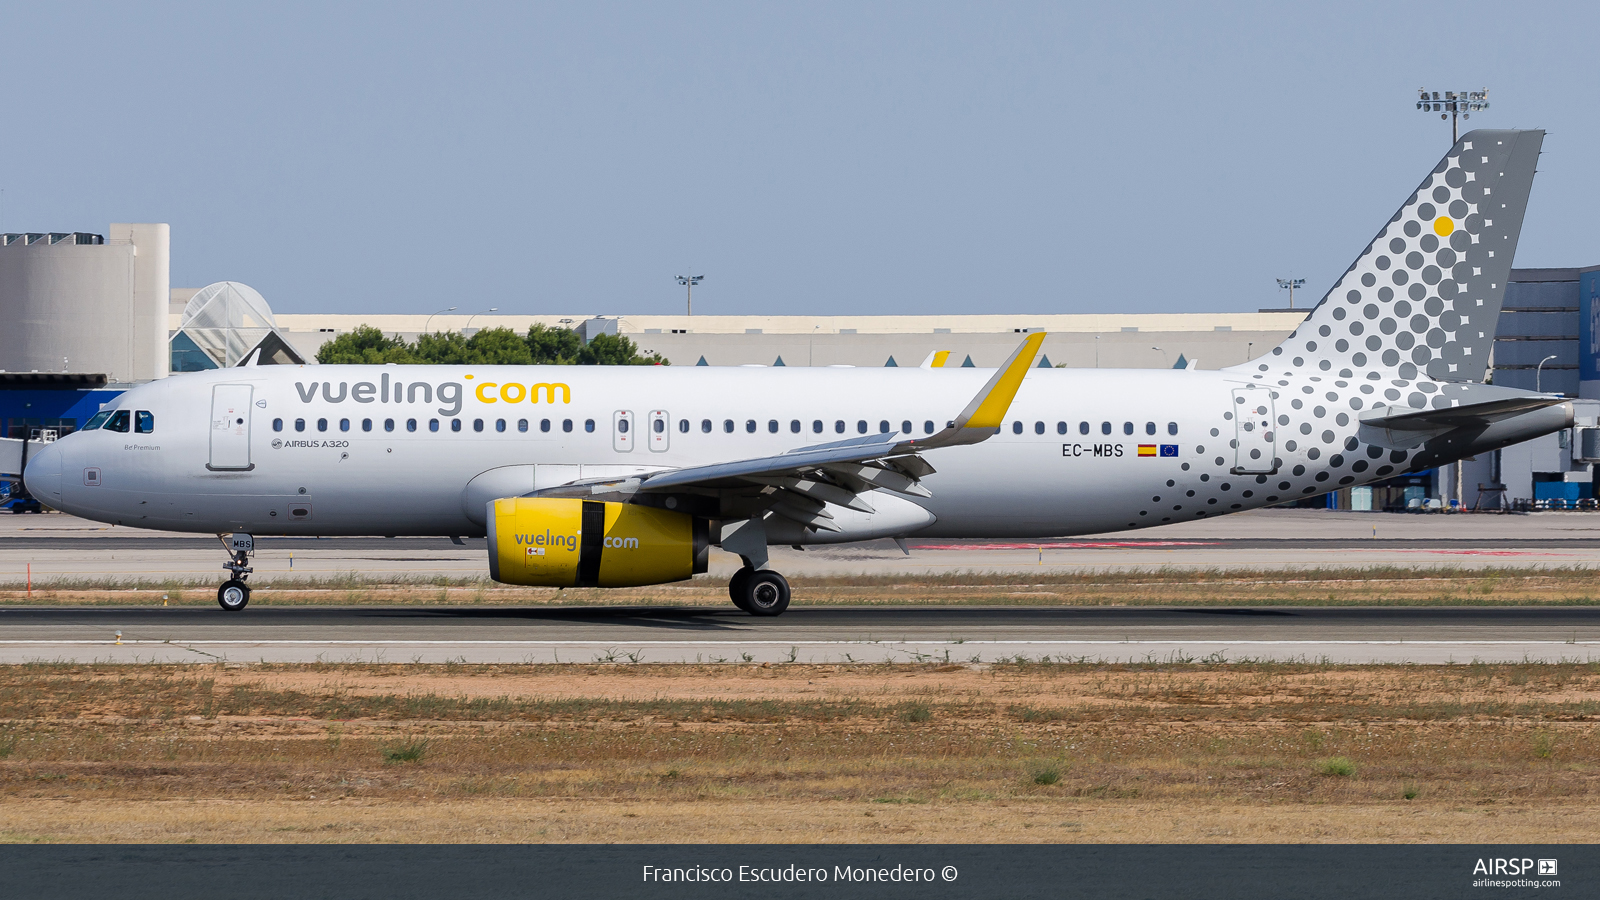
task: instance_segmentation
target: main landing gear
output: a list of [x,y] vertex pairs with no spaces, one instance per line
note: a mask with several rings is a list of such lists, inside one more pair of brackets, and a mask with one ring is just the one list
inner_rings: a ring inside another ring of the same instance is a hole
[[768,570],[756,570],[747,565],[736,572],[729,581],[730,598],[737,607],[753,616],[778,616],[788,608],[791,594],[788,582],[780,573]]
[[249,602],[250,589],[246,582],[253,568],[248,565],[248,557],[253,548],[253,536],[235,533],[223,541],[230,553],[230,561],[222,566],[234,576],[218,587],[217,600],[222,609],[231,612],[243,610]]

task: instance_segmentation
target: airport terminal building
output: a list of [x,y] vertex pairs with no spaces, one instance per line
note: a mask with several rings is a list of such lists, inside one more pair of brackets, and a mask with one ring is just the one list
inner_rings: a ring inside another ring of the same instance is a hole
[[[473,332],[501,326],[523,332],[534,323],[574,329],[587,340],[604,333],[626,336],[645,352],[660,354],[676,366],[917,366],[935,352],[949,351],[947,366],[993,367],[1001,362],[1026,332],[1048,331],[1040,365],[1111,368],[1222,368],[1250,360],[1282,342],[1310,311],[1274,309],[1248,313],[864,316],[635,316],[577,312],[562,314],[396,315],[274,314],[264,297],[244,284],[223,282],[199,288],[172,288],[169,283],[170,231],[165,224],[112,224],[106,233],[6,233],[0,240],[0,436],[70,433],[128,386],[156,379],[242,364],[313,364],[322,344],[365,324],[411,341],[427,331]],[[1593,464],[1600,455],[1600,338],[1600,268],[1512,269],[1494,345],[1490,377],[1496,384],[1581,398],[1576,427],[1459,464],[1299,502],[1345,509],[1397,509],[1436,502],[1482,508],[1527,504],[1594,505]]]

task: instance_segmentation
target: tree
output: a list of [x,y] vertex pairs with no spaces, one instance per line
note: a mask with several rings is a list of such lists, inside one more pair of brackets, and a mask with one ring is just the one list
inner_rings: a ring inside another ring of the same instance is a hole
[[576,362],[581,365],[664,365],[668,362],[658,354],[640,355],[635,344],[628,338],[616,335],[602,334],[596,336],[586,345],[581,348]]
[[396,337],[388,337],[375,327],[363,325],[350,332],[339,335],[318,349],[317,361],[324,364],[363,364],[408,363],[417,361],[406,342]]
[[575,364],[583,346],[582,339],[573,330],[536,323],[530,327],[525,340],[534,364]]
[[522,337],[507,327],[484,329],[467,338],[456,332],[421,334],[414,344],[389,336],[366,324],[323,345],[316,356],[324,364],[364,364],[405,363],[461,365],[665,365],[669,363],[658,354],[641,355],[631,339],[615,335],[597,335],[587,346],[573,330],[536,324]]

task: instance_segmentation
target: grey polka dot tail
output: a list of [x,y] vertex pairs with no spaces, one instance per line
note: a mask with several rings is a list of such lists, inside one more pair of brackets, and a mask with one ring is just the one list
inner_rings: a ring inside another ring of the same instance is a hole
[[1494,386],[1489,378],[1490,352],[1545,132],[1477,129],[1458,139],[1286,341],[1261,357],[1220,371],[1218,417],[1208,431],[1226,447],[1198,448],[1168,485],[1184,491],[1179,503],[1139,505],[1136,527],[1281,503],[1430,468],[1571,426],[1573,409],[1562,397]]

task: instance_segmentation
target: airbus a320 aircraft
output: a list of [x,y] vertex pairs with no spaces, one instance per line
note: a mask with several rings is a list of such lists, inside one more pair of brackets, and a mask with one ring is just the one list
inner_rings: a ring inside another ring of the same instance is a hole
[[1037,537],[1143,528],[1252,509],[1430,467],[1568,427],[1573,409],[1559,397],[1482,384],[1544,132],[1478,130],[1463,136],[1380,230],[1295,333],[1264,357],[1220,371],[1043,369],[1031,367],[1045,335],[1030,334],[999,370],[943,369],[402,366],[254,366],[180,375],[132,388],[77,433],[35,450],[25,469],[27,489],[52,507],[95,520],[130,526],[231,535],[230,578],[217,592],[224,610],[247,606],[251,535],[487,535],[490,577],[512,584],[616,587],[672,582],[704,571],[711,544],[738,554],[745,563],[728,585],[733,602],[755,616],[782,614],[791,599],[787,580],[769,567],[768,546],[840,543],[887,537]]

